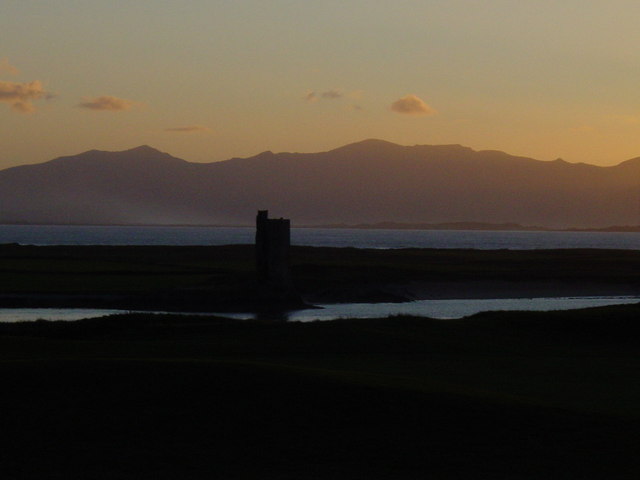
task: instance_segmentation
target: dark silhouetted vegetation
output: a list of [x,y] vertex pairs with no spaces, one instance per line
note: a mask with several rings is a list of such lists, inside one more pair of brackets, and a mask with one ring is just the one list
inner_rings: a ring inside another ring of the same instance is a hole
[[637,451],[640,417],[638,305],[550,313],[520,312],[488,313],[452,322],[406,317],[307,323],[247,322],[200,316],[133,314],[71,322],[35,322],[0,325],[0,378],[4,387],[0,401],[0,462],[4,478],[188,479],[223,478],[251,479],[546,478],[635,478],[640,472]]

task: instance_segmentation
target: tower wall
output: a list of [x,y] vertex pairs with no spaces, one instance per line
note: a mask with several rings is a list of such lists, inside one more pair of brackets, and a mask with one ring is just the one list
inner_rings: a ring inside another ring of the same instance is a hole
[[258,282],[280,289],[287,290],[291,288],[291,281],[289,265],[290,231],[290,219],[268,219],[268,211],[259,211],[256,220],[256,263]]

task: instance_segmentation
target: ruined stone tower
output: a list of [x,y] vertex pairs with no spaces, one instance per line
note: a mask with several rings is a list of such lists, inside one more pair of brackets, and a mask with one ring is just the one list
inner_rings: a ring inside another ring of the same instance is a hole
[[258,282],[271,288],[285,293],[292,290],[292,284],[289,267],[290,225],[290,219],[268,219],[268,210],[260,210],[256,218],[256,258]]

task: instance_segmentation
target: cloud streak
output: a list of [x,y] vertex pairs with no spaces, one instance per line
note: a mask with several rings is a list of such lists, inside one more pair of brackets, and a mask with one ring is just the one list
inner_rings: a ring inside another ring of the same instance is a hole
[[129,110],[138,103],[134,101],[107,95],[108,96],[101,96],[93,98],[84,98],[82,102],[77,105],[78,107],[95,111],[110,111],[112,112],[125,111]]
[[19,113],[30,113],[36,110],[32,102],[42,98],[49,98],[50,94],[45,91],[41,82],[36,80],[28,83],[23,83],[0,81],[0,102],[8,103],[11,107],[11,109]]
[[20,73],[19,69],[9,63],[8,59],[6,57],[1,59],[0,60],[0,74],[2,73],[6,73],[12,75],[17,75]]
[[333,89],[321,93],[321,97],[324,99],[338,99],[343,97],[343,93],[338,90]]
[[163,131],[177,133],[190,133],[209,132],[212,130],[208,127],[200,125],[188,125],[190,126],[174,127],[167,128]]
[[304,98],[305,101],[309,103],[313,103],[317,101],[318,100],[318,96],[315,91],[308,91],[303,98]]
[[400,114],[417,116],[432,115],[438,112],[427,104],[422,99],[417,96],[412,94],[409,94],[402,97],[391,104],[390,109],[395,112]]
[[313,103],[318,101],[319,99],[328,100],[336,100],[344,97],[344,93],[337,89],[333,89],[322,92],[319,92],[311,90],[306,93],[303,98],[309,103]]

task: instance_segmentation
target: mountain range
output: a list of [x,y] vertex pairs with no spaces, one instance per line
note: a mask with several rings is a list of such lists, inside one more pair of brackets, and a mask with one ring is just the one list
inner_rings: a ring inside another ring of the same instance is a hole
[[256,156],[209,163],[191,163],[145,145],[121,152],[91,151],[38,164],[18,166],[0,171],[0,223],[83,224],[251,224],[257,209],[269,209],[272,215],[291,218],[294,225],[376,223],[380,222],[429,223],[463,222],[514,223],[552,227],[599,227],[640,223],[640,156],[609,168],[560,160],[544,161],[510,155],[499,151],[478,151],[459,145],[425,145],[403,146],[380,140],[370,139],[321,153],[261,153]]

